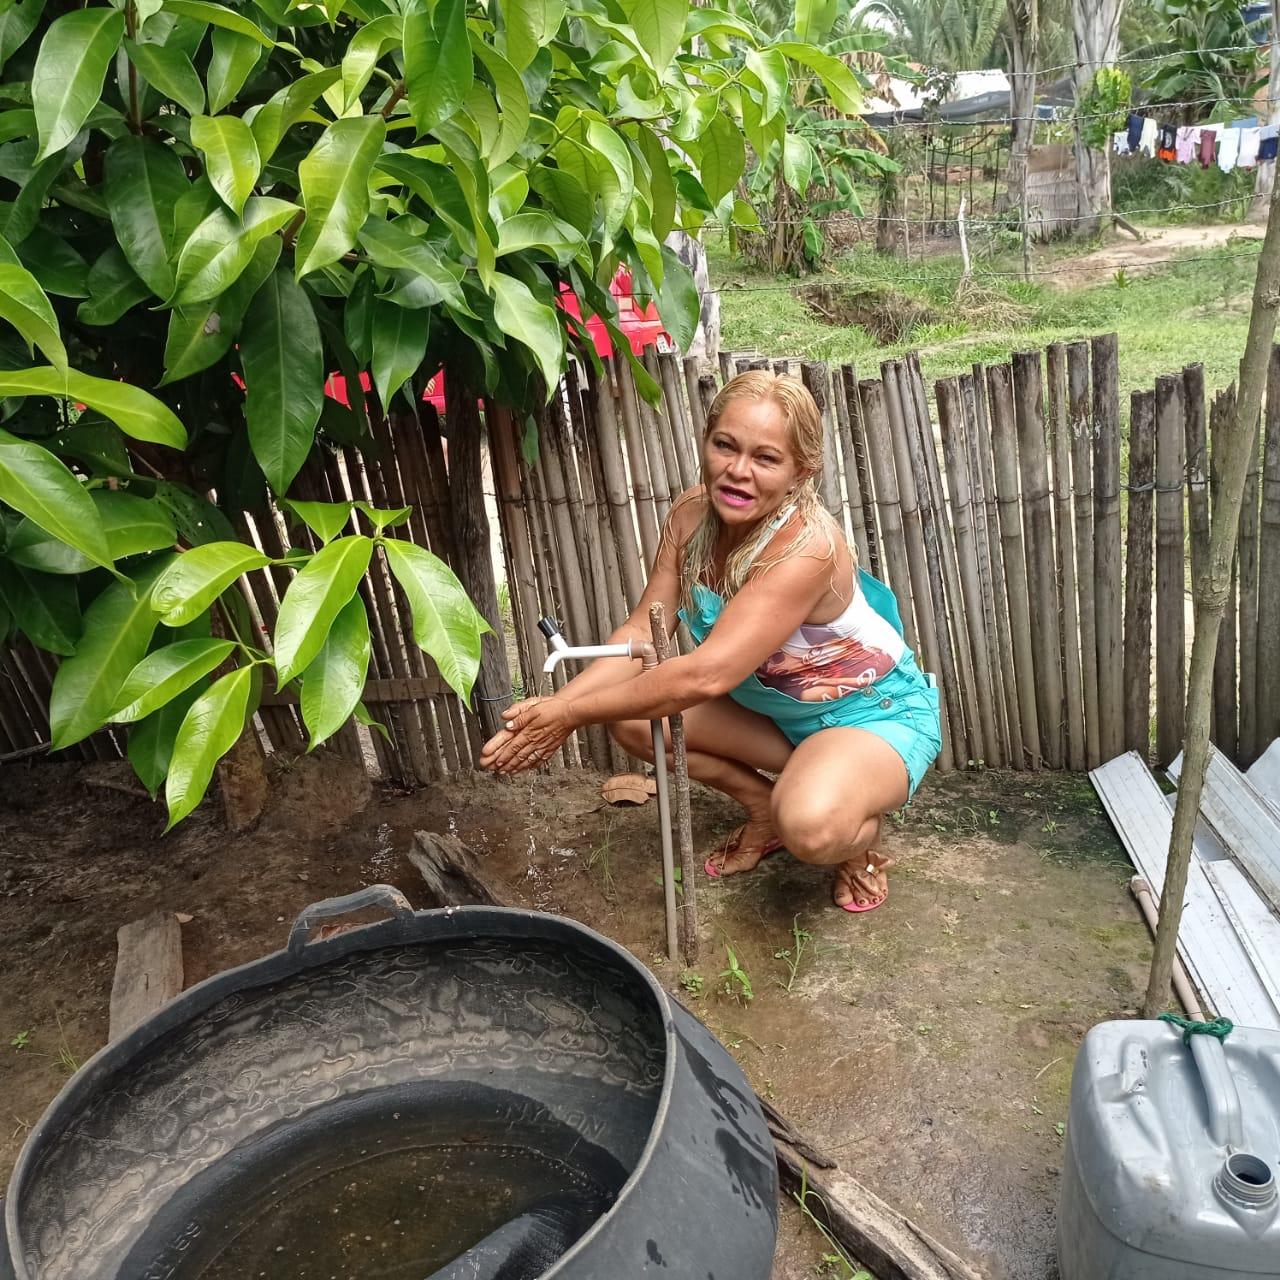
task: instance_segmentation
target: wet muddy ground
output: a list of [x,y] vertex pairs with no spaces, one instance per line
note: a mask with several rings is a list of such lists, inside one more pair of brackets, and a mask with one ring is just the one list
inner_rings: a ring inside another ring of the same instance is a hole
[[[528,905],[578,918],[617,939],[652,968],[725,1041],[760,1091],[844,1167],[994,1278],[1054,1277],[1053,1226],[1072,1061],[1082,1035],[1096,1020],[1132,1014],[1140,999],[1150,939],[1124,884],[1131,871],[1084,778],[984,773],[929,780],[884,846],[898,861],[885,907],[859,916],[832,909],[825,875],[780,854],[749,875],[698,884],[705,944],[696,970],[668,965],[663,957],[655,804],[627,809],[604,806],[596,774],[562,773],[504,782],[481,777],[408,794],[377,790],[337,759],[311,758],[276,771],[272,811],[254,834],[229,837],[212,802],[165,838],[162,811],[144,798],[90,784],[128,779],[107,766],[6,766],[0,774],[0,1186],[32,1124],[75,1066],[105,1042],[117,927],[158,908],[182,913],[187,984],[279,947],[296,912],[310,902],[375,882],[395,883],[420,905],[425,899],[405,854],[416,830],[454,831],[486,860],[493,876]],[[796,1209],[788,1210],[775,1275],[780,1280],[823,1275],[826,1244]],[[706,851],[737,821],[730,805],[701,790],[694,797],[695,841]]]

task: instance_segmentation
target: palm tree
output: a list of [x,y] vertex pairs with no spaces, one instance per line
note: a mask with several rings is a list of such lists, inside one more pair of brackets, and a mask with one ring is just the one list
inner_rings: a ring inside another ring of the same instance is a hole
[[1005,0],[869,0],[858,8],[859,16],[870,17],[877,14],[888,19],[904,43],[907,55],[921,64],[953,71],[964,71],[996,66],[1005,61],[1001,33],[1005,15]]

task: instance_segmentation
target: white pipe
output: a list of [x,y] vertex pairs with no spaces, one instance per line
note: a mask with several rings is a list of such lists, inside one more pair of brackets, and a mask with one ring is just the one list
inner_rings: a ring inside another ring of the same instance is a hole
[[560,641],[544,662],[543,673],[550,674],[562,660],[591,659],[602,657],[622,656],[630,658],[637,655],[633,654],[633,646],[630,640],[623,644],[580,646],[571,647],[566,645],[561,637],[557,636],[550,641],[554,645],[556,640]]
[[[1189,1018],[1198,1021],[1204,1021],[1204,1014],[1180,960],[1175,956],[1172,977],[1172,985]],[[1153,935],[1157,934],[1159,919],[1154,896],[1148,883],[1139,875],[1130,880],[1129,888],[1139,905]]]

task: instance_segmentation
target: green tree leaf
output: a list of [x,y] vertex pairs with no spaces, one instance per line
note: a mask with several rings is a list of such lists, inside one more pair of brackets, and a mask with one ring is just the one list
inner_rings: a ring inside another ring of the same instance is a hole
[[808,44],[784,41],[773,46],[778,52],[808,67],[816,73],[822,81],[833,103],[846,115],[857,116],[863,109],[864,93],[851,68],[839,58]]
[[339,610],[350,600],[368,567],[374,544],[371,539],[360,535],[350,535],[331,542],[318,551],[290,584],[280,605],[274,639],[278,684],[285,685],[307,667],[317,655]]
[[82,553],[96,564],[111,568],[110,554],[105,532],[96,508],[86,489],[60,460],[43,447],[0,430],[0,500],[29,518],[40,527]]
[[45,0],[21,0],[0,9],[0,69],[31,35],[39,21],[45,7]]
[[430,328],[431,311],[425,309],[417,310],[405,308],[376,298],[372,307],[372,376],[384,411],[390,404],[391,398],[419,368],[423,361]]
[[658,291],[657,306],[663,325],[680,351],[687,351],[693,342],[700,316],[700,299],[693,275],[675,252],[663,244],[661,251],[664,264],[662,283]]
[[13,563],[44,574],[61,575],[75,575],[87,572],[96,567],[93,561],[74,548],[42,529],[25,516],[10,528],[5,546],[5,555]]
[[240,353],[246,386],[246,418],[253,452],[275,493],[283,495],[309,453],[323,405],[324,363],[320,331],[309,298],[287,270],[276,269],[259,290],[250,305],[240,334]]
[[554,390],[564,367],[564,339],[554,308],[538,301],[525,283],[503,273],[494,277],[495,322],[503,333],[514,338],[532,351],[546,384],[548,398]]
[[80,130],[101,97],[107,69],[124,36],[124,14],[110,7],[79,9],[55,19],[43,37],[32,74],[31,91],[40,145],[39,160],[67,146]]
[[410,110],[420,134],[431,133],[438,124],[450,119],[462,105],[474,81],[474,67],[466,23],[466,0],[422,0],[421,0],[407,0],[403,8],[404,78]]
[[297,212],[297,207],[290,202],[273,197],[252,197],[246,202],[243,217],[237,218],[221,205],[200,222],[183,247],[177,268],[174,298],[176,305],[188,306],[217,297],[230,288],[249,265],[260,242],[290,221]]
[[37,346],[55,366],[65,371],[67,367],[67,354],[60,335],[57,318],[47,297],[33,275],[20,265],[0,261],[0,317],[9,322],[19,333],[30,351]]
[[717,112],[700,138],[701,154],[700,174],[702,185],[714,206],[736,186],[745,166],[745,147],[741,131],[725,113]]
[[109,716],[113,723],[131,723],[141,720],[183,692],[223,663],[236,648],[235,641],[207,638],[191,638],[166,645],[146,655],[128,674],[117,694],[117,709]]
[[474,51],[493,83],[498,107],[501,112],[501,126],[498,138],[487,154],[487,162],[492,170],[513,156],[527,135],[530,122],[530,104],[526,87],[515,67],[475,34],[472,39]]
[[354,505],[358,510],[362,512],[374,527],[377,533],[381,533],[384,529],[401,525],[407,520],[413,509],[410,505],[394,509],[379,509],[362,500],[357,500]]
[[324,544],[332,541],[350,521],[352,504],[348,502],[329,502],[288,500],[285,504]]
[[648,52],[659,77],[666,71],[682,42],[690,7],[689,0],[621,0],[621,7],[644,49]]
[[180,449],[185,447],[187,440],[185,428],[168,407],[145,391],[127,383],[92,376],[73,369],[65,373],[51,367],[38,367],[20,371],[0,372],[0,395],[47,395],[75,400],[88,405],[113,421],[130,437]]
[[283,249],[281,238],[269,235],[259,242],[249,264],[228,291],[219,297],[185,307],[175,307],[171,310],[164,357],[165,374],[161,386],[192,375],[212,365],[229,350],[253,298],[274,269]]
[[386,134],[385,123],[380,116],[343,118],[330,125],[298,168],[306,218],[297,238],[296,273],[300,277],[337,261],[354,246],[358,232],[368,216],[370,200],[369,182],[375,160],[381,151]]
[[204,87],[189,56],[180,49],[152,43],[137,43],[126,39],[124,44],[128,57],[148,83],[194,116],[203,112],[205,104]]
[[232,213],[239,217],[258,179],[262,167],[256,140],[249,125],[237,116],[205,116],[196,113],[191,122],[191,143],[204,154],[207,175],[212,185]]
[[99,326],[113,325],[137,303],[150,296],[151,290],[134,272],[119,245],[112,244],[95,262],[88,275],[89,298],[80,304],[77,310],[77,317],[82,323]]
[[146,652],[159,620],[150,603],[150,589],[155,580],[164,570],[168,557],[161,557],[139,570],[132,580],[112,582],[94,601],[85,612],[83,635],[73,655],[62,662],[53,681],[49,710],[51,741],[56,751],[80,741],[107,724],[122,683]]
[[136,774],[154,800],[167,774],[177,733],[188,710],[203,690],[199,682],[133,726],[128,731],[127,754]]
[[235,99],[262,57],[263,50],[256,38],[222,28],[214,29],[211,39],[211,51],[206,78],[209,112],[215,115]]
[[290,128],[310,110],[317,97],[341,78],[341,67],[333,67],[310,73],[279,91],[254,113],[251,123],[262,162],[265,166],[271,159]]
[[784,110],[789,99],[788,71],[785,57],[775,49],[748,50],[745,59],[746,68],[755,78],[763,93],[762,123],[766,123]]
[[410,273],[421,281],[423,287],[419,290],[420,305],[433,305],[438,302],[444,302],[458,310],[466,310],[467,304],[461,287],[462,269],[442,256],[440,249],[399,224],[372,217],[360,229],[359,238],[361,246],[375,263],[390,270]]
[[163,506],[155,500],[130,493],[103,489],[91,491],[91,495],[103,524],[113,560],[133,555],[172,548],[177,540],[176,528],[172,518]]
[[105,196],[116,238],[130,266],[158,298],[169,298],[173,293],[174,273],[171,257],[174,247],[174,208],[190,187],[180,160],[173,149],[153,139],[130,136],[117,139],[108,150],[105,165]]
[[82,298],[87,296],[85,282],[88,272],[88,265],[66,240],[43,226],[39,226],[18,245],[18,256],[21,262],[34,276],[46,292],[65,297]]
[[191,812],[204,797],[218,761],[236,744],[252,711],[251,700],[254,684],[253,667],[243,666],[219,678],[192,703],[177,732],[165,784],[169,817],[166,832]]
[[544,211],[535,210],[517,214],[505,220],[499,227],[499,238],[496,250],[498,258],[530,248],[543,249],[553,257],[559,265],[567,265],[586,247],[585,239],[574,227]]
[[784,139],[783,170],[785,181],[803,198],[807,193],[814,169],[815,159],[813,148],[805,138],[795,134],[790,134]]
[[271,49],[275,43],[256,24],[241,14],[219,5],[201,0],[164,0],[163,6],[165,11],[200,22],[207,23],[250,38],[266,48]]
[[[602,166],[599,171],[602,178],[600,196],[605,218],[605,230],[611,237],[621,227],[633,200],[635,188],[634,171],[630,154],[621,136],[610,127],[592,119],[587,125],[587,138],[591,145],[608,163],[608,171]],[[615,179],[612,184],[603,179],[610,169]]]
[[75,580],[70,577],[55,577],[12,563],[0,562],[0,597],[17,628],[40,649],[65,657],[73,653],[82,633],[82,621]]
[[339,611],[318,654],[303,673],[300,700],[301,715],[310,735],[308,751],[313,750],[330,737],[351,717],[363,694],[369,663],[371,642],[367,614],[363,600],[355,594]]
[[424,548],[398,539],[390,539],[382,545],[390,567],[405,594],[411,609],[414,642],[435,661],[444,679],[468,705],[480,662],[481,637],[491,629],[471,602],[457,577],[444,561]]
[[341,66],[344,113],[352,111],[358,104],[361,93],[371,78],[374,68],[387,51],[401,44],[403,23],[401,16],[397,13],[384,15],[361,27],[353,36],[343,57]]
[[188,623],[203,613],[240,575],[269,564],[271,559],[255,548],[237,542],[217,541],[194,547],[173,559],[155,583],[150,595],[150,606],[169,627],[176,627]]

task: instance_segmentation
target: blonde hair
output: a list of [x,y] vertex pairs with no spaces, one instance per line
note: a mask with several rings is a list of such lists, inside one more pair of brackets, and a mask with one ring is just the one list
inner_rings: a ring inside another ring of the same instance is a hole
[[[817,494],[816,481],[823,468],[823,424],[820,410],[808,389],[796,378],[764,371],[748,371],[730,380],[720,391],[707,412],[703,444],[716,429],[726,409],[736,401],[771,402],[782,411],[790,448],[804,478],[779,510],[790,506],[802,527],[783,553],[769,559],[758,558],[776,531],[768,518],[728,556],[718,587],[726,602],[743,587],[751,570],[763,570],[785,558],[805,553],[820,535],[825,541],[827,558],[835,555],[834,527]],[[692,609],[694,585],[711,575],[722,522],[708,499],[696,528],[681,550],[679,565],[682,607]]]

